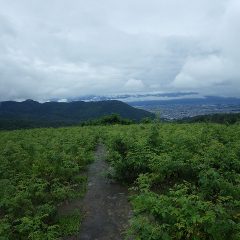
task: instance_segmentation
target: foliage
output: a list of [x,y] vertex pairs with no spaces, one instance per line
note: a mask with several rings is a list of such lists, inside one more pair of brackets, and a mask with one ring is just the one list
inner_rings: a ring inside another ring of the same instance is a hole
[[1,239],[31,239],[35,240],[56,239],[62,234],[68,234],[79,228],[79,222],[76,216],[67,216],[64,218],[57,218],[57,206],[66,199],[72,198],[83,194],[85,190],[86,178],[82,173],[84,172],[86,165],[92,161],[92,153],[96,144],[97,138],[95,131],[93,128],[73,128],[51,129],[44,129],[4,132],[0,132],[0,233]]
[[82,220],[82,216],[83,217],[80,211],[78,209],[73,212],[73,213],[66,215],[59,216],[59,226],[61,233],[61,235],[65,236],[69,236],[79,231]]
[[145,124],[105,128],[106,134],[104,138],[109,150],[108,160],[114,169],[115,178],[130,185],[134,193],[131,198],[134,214],[131,220],[131,226],[128,234],[136,239],[149,239],[153,240],[168,239],[200,239],[212,239],[216,240],[231,239],[240,239],[240,233],[240,126],[238,125],[196,124],[155,123],[157,124]]
[[197,122],[207,122],[211,123],[228,124],[232,124],[239,123],[240,121],[240,113],[220,113],[216,114],[202,115],[189,118],[186,118],[179,121],[180,122],[188,122],[192,123]]
[[81,123],[81,126],[87,126],[94,125],[92,126],[101,125],[111,125],[116,124],[129,125],[137,122],[134,121],[129,119],[122,118],[120,115],[116,114],[110,114],[112,115],[105,116],[95,120],[84,121],[86,122]]
[[[92,152],[99,139],[108,147],[108,161],[111,167],[111,176],[121,182],[127,184],[131,187],[133,194],[130,198],[133,209],[130,228],[128,230],[129,236],[137,240],[155,240],[168,239],[183,240],[187,239],[200,240],[210,240],[240,239],[240,125],[225,125],[205,123],[183,124],[155,122],[156,123],[126,125],[112,124],[105,126],[76,127],[55,129],[41,129],[6,132],[0,132],[0,236],[4,239],[57,239],[62,235],[68,235],[78,231],[82,218],[81,212],[76,212],[67,216],[59,216],[57,208],[61,202],[77,195],[83,196],[85,188],[86,178],[84,173],[86,165],[92,160]],[[118,118],[107,118],[108,123],[114,123]]]

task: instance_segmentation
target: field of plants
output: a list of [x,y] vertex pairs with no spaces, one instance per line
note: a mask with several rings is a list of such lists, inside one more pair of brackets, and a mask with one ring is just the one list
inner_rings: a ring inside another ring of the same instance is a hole
[[106,129],[105,141],[109,149],[109,155],[108,160],[114,169],[109,173],[113,178],[131,185],[133,194],[131,200],[134,212],[129,233],[136,240],[149,240],[192,239],[196,240],[209,239],[219,240],[226,239],[236,240],[240,238],[240,125],[194,124],[157,124],[153,125],[139,125],[123,127],[114,127]]
[[127,234],[137,240],[183,240],[187,239],[202,240],[222,240],[227,239],[240,240],[240,124],[226,125],[202,123],[186,124],[162,123],[154,124],[143,124],[103,126],[76,127],[53,129],[41,129],[0,132],[0,240],[25,239],[39,240],[48,239],[58,239],[62,236],[78,231],[82,216],[80,211],[70,216],[59,216],[57,212],[58,206],[67,199],[83,196],[86,184],[86,165],[92,162],[94,149],[100,137],[102,142],[108,147],[108,160],[110,167],[107,175],[123,184],[129,185],[130,191],[130,201],[132,205],[133,211],[130,227]]
[[35,240],[58,239],[58,237],[70,234],[79,229],[81,218],[81,213],[75,212],[68,216],[58,216],[57,209],[60,203],[69,198],[78,197],[84,194],[86,181],[85,171],[86,165],[93,160],[92,154],[96,144],[96,140],[93,128],[82,127],[82,128],[43,129],[25,130],[6,132],[0,132],[0,239],[5,240],[30,239]]

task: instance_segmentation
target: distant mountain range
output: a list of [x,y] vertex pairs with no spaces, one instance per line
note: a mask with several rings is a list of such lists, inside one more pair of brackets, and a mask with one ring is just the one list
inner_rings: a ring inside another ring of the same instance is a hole
[[181,97],[194,96],[199,94],[196,92],[170,92],[168,93],[145,93],[127,94],[123,94],[103,95],[91,95],[83,96],[76,98],[65,99],[65,101],[74,101],[78,100],[83,101],[95,101],[114,100],[119,100],[127,102],[135,99],[136,100],[140,99],[143,100],[150,98],[179,98]]
[[53,101],[64,102],[82,101],[91,102],[98,101],[117,100],[125,102],[133,106],[152,106],[157,105],[182,104],[180,105],[187,104],[193,105],[196,104],[236,104],[240,104],[240,98],[232,97],[210,96],[203,96],[196,92],[169,92],[167,93],[147,93],[125,94],[101,95],[88,95],[79,97],[64,99],[53,99]]
[[20,102],[10,101],[0,102],[0,129],[11,129],[24,128],[37,127],[60,126],[72,125],[77,124],[84,121],[91,120],[108,115],[115,113],[120,115],[121,117],[126,118],[133,120],[138,121],[146,117],[152,117],[155,115],[142,109],[137,109],[123,102],[114,100],[110,101],[88,102],[79,101],[71,102],[51,102],[41,103],[31,100],[25,100],[27,101]]

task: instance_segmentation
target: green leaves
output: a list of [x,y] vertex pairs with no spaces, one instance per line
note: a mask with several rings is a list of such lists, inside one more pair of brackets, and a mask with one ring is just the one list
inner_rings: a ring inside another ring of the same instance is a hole
[[[135,216],[134,221],[139,221],[143,215],[145,219],[152,228],[157,229],[155,239],[163,239],[163,233],[171,238],[169,239],[207,239],[210,237],[213,239],[226,239],[230,236],[234,236],[236,232],[237,223],[231,220],[231,216],[227,213],[224,208],[220,203],[214,205],[211,201],[206,201],[199,196],[196,188],[188,183],[177,185],[172,189],[170,189],[169,193],[165,195],[161,195],[151,192],[147,192],[141,193],[132,200]],[[136,227],[134,222],[131,227],[132,232],[138,232],[140,239],[144,239],[145,233],[139,232]],[[145,227],[144,231],[146,231]]]
[[81,222],[81,212],[69,216],[57,217],[56,205],[71,197],[78,195],[82,196],[85,188],[86,177],[82,174],[86,167],[92,160],[92,152],[97,141],[101,138],[108,147],[108,160],[111,166],[110,176],[124,183],[129,183],[133,193],[131,200],[134,212],[128,234],[138,240],[156,240],[167,239],[220,240],[231,239],[236,240],[240,238],[240,125],[234,125],[228,126],[212,124],[144,124],[124,126],[120,125],[76,128],[44,129],[0,133],[0,239],[31,239],[35,240],[52,239],[58,239],[61,235],[70,234],[78,230]]
[[[118,180],[130,183],[134,194],[131,198],[134,212],[129,233],[135,239],[193,239],[197,240],[208,239],[220,240],[229,239],[238,239],[240,231],[240,216],[239,212],[240,206],[240,141],[239,137],[240,129],[239,125],[228,126],[212,124],[170,124],[152,125],[148,124],[143,126],[115,127],[108,131],[108,136],[105,140],[109,148],[111,159],[110,163],[114,169]],[[121,151],[114,146],[114,140],[120,135],[124,142],[124,148],[128,151]]]
[[31,240],[59,239],[60,235],[65,233],[58,228],[60,219],[56,218],[57,214],[56,206],[66,199],[76,196],[82,196],[85,190],[86,178],[82,173],[87,164],[92,161],[93,157],[92,151],[96,143],[95,131],[91,128],[64,128],[60,129],[44,129],[26,130],[0,133],[0,238],[9,240],[16,239],[33,239]]

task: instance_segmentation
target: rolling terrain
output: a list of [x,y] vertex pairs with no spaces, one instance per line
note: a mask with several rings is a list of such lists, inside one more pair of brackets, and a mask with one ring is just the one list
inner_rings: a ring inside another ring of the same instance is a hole
[[120,101],[112,100],[108,101],[90,102],[78,101],[66,103],[60,102],[49,102],[41,103],[31,100],[27,100],[22,102],[9,101],[1,102],[0,105],[0,129],[17,129],[22,128],[45,127],[54,127],[76,125],[82,122],[92,120],[108,115],[113,114],[117,114],[123,118],[127,118],[134,121],[139,121],[144,118],[148,117],[153,118],[154,114],[151,113],[144,110],[138,109]]

